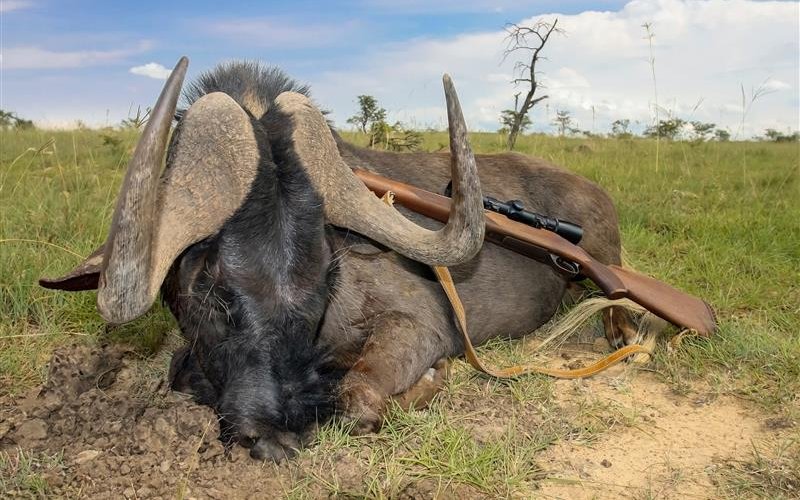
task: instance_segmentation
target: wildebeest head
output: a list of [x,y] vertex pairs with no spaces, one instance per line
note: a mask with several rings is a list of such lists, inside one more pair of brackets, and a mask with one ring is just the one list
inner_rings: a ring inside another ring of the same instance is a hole
[[[169,134],[188,60],[182,58],[169,78],[138,143],[122,185],[106,243],[75,270],[59,279],[39,281],[45,287],[72,290],[98,289],[97,308],[109,323],[124,323],[143,315],[151,306],[160,290],[190,343],[173,361],[173,371],[187,382],[204,402],[215,406],[232,435],[256,441],[257,456],[276,456],[275,447],[294,447],[295,438],[329,408],[331,374],[324,369],[325,353],[313,342],[331,295],[337,292],[335,265],[325,237],[325,224],[350,229],[415,260],[432,265],[453,265],[470,259],[481,247],[484,232],[481,194],[475,163],[466,140],[466,129],[451,80],[444,76],[452,153],[453,211],[447,226],[432,232],[409,221],[369,192],[341,158],[326,119],[304,94],[283,91],[263,116],[254,116],[247,106],[220,91],[201,95],[182,115],[170,142]],[[166,168],[161,167],[166,151]]]

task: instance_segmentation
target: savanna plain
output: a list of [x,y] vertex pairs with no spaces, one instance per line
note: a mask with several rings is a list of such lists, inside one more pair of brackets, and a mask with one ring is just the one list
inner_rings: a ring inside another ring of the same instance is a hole
[[[277,497],[296,498],[800,498],[800,151],[798,144],[757,141],[705,142],[660,141],[658,159],[654,139],[576,138],[530,135],[519,138],[517,151],[546,159],[593,180],[609,192],[618,209],[626,258],[631,266],[709,301],[717,311],[720,329],[712,338],[662,336],[649,363],[626,363],[585,381],[559,381],[535,375],[504,382],[480,376],[461,360],[454,360],[448,385],[425,411],[391,409],[381,432],[354,438],[337,422],[321,427],[316,442],[293,460],[279,464],[253,462],[240,448],[227,455],[216,438],[217,424],[213,412],[163,389],[170,351],[180,342],[170,315],[159,306],[138,321],[119,327],[106,327],[95,311],[93,291],[71,294],[42,289],[35,283],[40,276],[54,276],[71,268],[103,242],[127,161],[137,138],[137,131],[103,130],[0,130],[0,497],[211,498]],[[518,342],[495,341],[481,348],[481,355],[501,365],[534,360],[556,367],[580,366],[608,351],[596,321],[554,350],[539,350],[541,332]],[[470,140],[477,153],[502,151],[505,139],[496,133],[474,133]],[[421,149],[435,151],[448,147],[444,132],[425,132]],[[365,143],[365,135],[345,134],[350,141]]]

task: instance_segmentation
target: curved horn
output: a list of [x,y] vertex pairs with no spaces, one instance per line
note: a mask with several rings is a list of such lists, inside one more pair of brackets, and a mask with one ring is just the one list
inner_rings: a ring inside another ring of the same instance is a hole
[[188,65],[188,58],[182,57],[171,73],[158,99],[131,159],[119,194],[111,225],[99,278],[98,308],[105,319],[114,322],[131,316],[132,311],[139,311],[142,306],[143,290],[135,285],[140,277],[149,267],[154,214],[156,206],[156,189],[160,176],[164,154],[177,102]]
[[445,74],[443,80],[448,113],[451,154],[451,172],[453,183],[453,207],[448,223],[438,231],[430,231],[411,222],[394,209],[382,202],[359,180],[340,156],[334,139],[323,116],[307,97],[297,93],[285,92],[275,99],[280,111],[290,116],[294,123],[292,137],[297,155],[306,168],[311,181],[324,198],[326,218],[330,223],[350,229],[381,243],[410,258],[429,265],[448,266],[458,264],[470,259],[481,249],[484,233],[484,218],[481,192],[475,161],[467,141],[466,127],[452,80]]
[[233,99],[223,93],[211,93],[197,100],[186,112],[173,136],[168,169],[161,176],[162,164],[168,133],[188,60],[182,58],[167,82],[130,163],[118,200],[106,248],[99,281],[97,307],[104,319],[112,323],[123,323],[135,319],[150,308],[169,269],[177,256],[189,246],[217,232],[228,218],[241,206],[256,175],[260,154],[253,127],[249,117]]

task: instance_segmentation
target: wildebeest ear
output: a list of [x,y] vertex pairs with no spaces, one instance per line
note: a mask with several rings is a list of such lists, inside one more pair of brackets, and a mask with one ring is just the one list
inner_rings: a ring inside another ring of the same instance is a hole
[[45,288],[69,291],[81,291],[97,289],[98,285],[99,275],[102,267],[103,257],[105,250],[105,244],[103,244],[81,263],[68,273],[58,278],[40,278],[38,282],[40,286]]

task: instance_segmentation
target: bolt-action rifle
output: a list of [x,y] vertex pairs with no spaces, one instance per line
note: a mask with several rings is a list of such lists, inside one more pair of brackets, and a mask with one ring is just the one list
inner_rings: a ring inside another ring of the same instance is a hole
[[[606,265],[596,260],[583,249],[552,231],[527,225],[491,211],[486,211],[486,239],[508,249],[546,263],[570,278],[585,277],[593,281],[609,299],[627,298],[639,304],[658,316],[676,325],[694,330],[703,335],[709,335],[716,330],[716,320],[712,309],[705,301],[676,289],[655,279],[615,265]],[[451,199],[362,169],[352,169],[366,186],[378,196],[383,196],[388,190],[394,193],[396,202],[413,211],[442,222],[447,222],[450,213]]]

